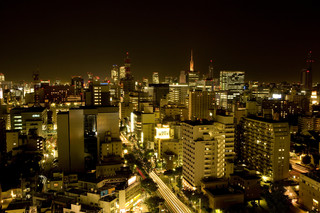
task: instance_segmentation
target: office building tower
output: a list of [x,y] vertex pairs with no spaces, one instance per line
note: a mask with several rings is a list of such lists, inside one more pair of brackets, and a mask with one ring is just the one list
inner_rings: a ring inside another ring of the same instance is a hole
[[213,60],[210,60],[209,68],[208,73],[207,79],[213,80],[214,76],[214,75]]
[[186,100],[188,93],[189,88],[188,85],[184,84],[170,84],[169,87],[169,93],[167,97],[168,101],[168,103],[173,104],[181,105],[185,105],[186,104]]
[[148,78],[143,78],[143,82],[142,83],[143,87],[148,87],[149,83],[149,82]]
[[37,133],[37,135],[44,137],[45,136],[45,132],[47,125],[47,112],[46,108],[40,107],[34,107],[24,108],[16,107],[18,108],[13,108],[10,113],[11,127],[12,130],[18,130],[23,134],[28,135],[29,131],[33,129],[36,129]]
[[225,161],[224,156],[224,136],[215,129],[213,122],[196,120],[198,121],[190,121],[182,122],[182,129],[183,151],[183,186],[194,190],[200,186],[200,182],[203,178],[210,177],[214,177],[219,178],[224,176],[224,165]]
[[213,92],[212,92],[196,90],[194,91],[190,91],[189,94],[189,120],[204,119],[210,119],[209,114],[209,109],[212,109],[214,105],[214,96]]
[[119,76],[120,80],[124,78],[125,78],[125,66],[121,66],[119,69]]
[[302,88],[306,90],[312,90],[312,63],[315,61],[312,58],[312,51],[309,51],[308,54],[306,61],[306,68],[303,69],[301,73],[301,80]]
[[216,118],[216,122],[215,120],[214,125],[219,132],[224,135],[225,149],[225,160],[233,160],[235,156],[235,149],[234,151],[235,143],[235,132],[234,117],[229,115],[217,115]]
[[186,84],[187,80],[186,82],[186,72],[184,71],[180,71],[179,82],[181,84]]
[[80,76],[73,76],[71,80],[71,85],[74,89],[74,95],[81,96],[83,101],[84,87],[84,79]]
[[93,81],[94,77],[93,73],[89,72],[87,72],[88,79],[88,83],[89,82]]
[[169,92],[169,84],[148,84],[150,85],[148,86],[153,88],[153,103],[155,107],[159,107],[161,99],[166,99]]
[[117,83],[119,79],[119,69],[118,65],[113,65],[111,71],[111,80],[115,83]]
[[164,83],[171,84],[174,82],[174,78],[171,76],[165,76],[165,80]]
[[186,80],[189,86],[191,87],[195,87],[197,85],[197,81],[199,81],[199,72],[195,71],[189,71],[186,76]]
[[221,90],[226,90],[234,92],[238,92],[240,94],[244,89],[244,82],[245,72],[243,71],[220,71],[220,84]]
[[243,118],[240,124],[241,125],[240,142],[240,157],[250,169],[254,169],[262,173],[267,178],[272,181],[279,181],[289,177],[289,162],[290,140],[290,132],[288,123],[284,122],[264,119],[255,117],[251,118]]
[[98,156],[102,153],[101,146],[104,143],[106,138],[110,137],[119,140],[119,111],[118,107],[82,107],[78,109],[70,109],[69,112],[62,112],[57,114],[57,134],[58,156],[60,169],[65,172],[83,172],[87,170],[95,169],[95,165],[102,156]]
[[3,73],[0,73],[0,82],[5,81],[5,77]]
[[308,173],[300,174],[299,187],[299,204],[300,204],[305,207],[308,211],[319,212],[320,206],[319,207],[320,197],[320,193],[319,189],[320,183],[320,174],[319,170],[315,170],[313,171]]
[[158,72],[153,72],[152,79],[153,84],[159,84],[159,76]]
[[90,82],[88,91],[85,92],[85,96],[86,106],[109,106],[110,104],[110,99],[109,84],[107,83],[101,83],[101,82],[97,80],[92,80],[94,81]]
[[126,65],[124,66],[125,72],[125,77],[121,79],[121,83],[123,90],[124,93],[127,93],[135,91],[135,84],[134,79],[131,73],[131,62],[129,56],[129,52],[126,52],[126,55],[124,63]]
[[39,77],[39,72],[35,72],[33,73],[33,77],[34,93],[34,105],[37,107],[41,106],[40,105],[40,91],[41,85]]

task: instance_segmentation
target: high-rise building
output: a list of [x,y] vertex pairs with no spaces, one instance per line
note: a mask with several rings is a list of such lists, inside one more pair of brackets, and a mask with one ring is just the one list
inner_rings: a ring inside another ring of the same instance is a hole
[[3,81],[5,81],[5,77],[3,73],[0,73],[0,82]]
[[235,152],[234,148],[235,144],[235,133],[234,118],[233,116],[223,115],[217,115],[216,118],[216,122],[214,122],[214,125],[219,132],[224,135],[225,145],[225,160],[233,160],[235,156]]
[[254,169],[262,173],[264,176],[272,181],[278,181],[287,178],[289,174],[289,162],[290,140],[290,132],[288,123],[284,122],[264,119],[255,117],[251,118],[243,118],[241,122],[240,149],[240,157],[250,169]]
[[243,71],[220,71],[220,84],[221,90],[226,90],[234,92],[238,92],[243,91],[244,87],[244,82],[245,72]]
[[214,75],[213,60],[210,60],[209,68],[208,73],[208,77],[207,75],[208,78],[207,79],[213,80],[214,76]]
[[312,58],[312,51],[309,51],[308,54],[306,61],[306,68],[303,69],[301,73],[301,80],[302,88],[308,90],[312,90],[312,63],[315,61]]
[[41,85],[39,77],[39,72],[34,72],[33,75],[34,92],[34,104],[36,107],[40,106],[40,89]]
[[186,72],[184,71],[180,71],[179,82],[181,84],[185,84],[186,82]]
[[120,80],[124,78],[125,78],[125,66],[121,66],[119,69],[119,76]]
[[13,108],[10,113],[11,113],[10,119],[11,121],[11,129],[14,130],[18,130],[23,134],[27,135],[28,134],[30,129],[37,129],[37,134],[40,136],[44,136],[44,130],[46,129],[47,121],[47,112],[46,108],[40,107],[36,107],[22,108],[16,107],[18,108]]
[[[134,79],[131,73],[131,62],[129,56],[129,52],[126,52],[126,55],[124,63],[126,65],[124,66],[125,72],[125,77],[121,79],[121,82],[124,94],[125,93],[127,93],[135,91],[135,84]],[[123,72],[120,67],[120,76],[122,71]]]
[[167,97],[169,103],[171,104],[184,105],[186,104],[186,100],[188,93],[189,88],[188,85],[184,84],[170,84],[169,87],[169,93]]
[[188,71],[186,76],[186,80],[190,87],[191,86],[196,86],[196,84],[199,79],[199,74],[200,76],[199,72],[195,71],[194,69],[193,52],[191,49],[190,67],[189,71]]
[[74,87],[74,94],[78,96],[81,96],[83,101],[83,97],[84,91],[83,92],[84,86],[84,79],[80,76],[73,76],[71,80],[71,86]]
[[149,84],[149,86],[153,88],[153,103],[155,107],[159,107],[161,99],[166,99],[167,95],[169,92],[169,84]]
[[300,174],[299,189],[299,203],[303,205],[303,206],[307,208],[307,210],[312,211],[319,212],[320,206],[319,207],[320,197],[320,193],[319,189],[320,181],[320,174],[319,170],[315,170],[312,172],[308,173]]
[[158,72],[153,72],[152,81],[153,79],[153,84],[159,84],[159,76]]
[[200,186],[200,182],[202,178],[209,177],[214,177],[219,178],[224,176],[224,162],[225,164],[224,151],[225,148],[224,143],[224,136],[214,127],[213,122],[203,121],[196,120],[198,121],[187,121],[182,123],[183,156],[183,185],[188,188],[194,189]]
[[95,108],[89,107],[82,107],[77,109],[70,109],[69,112],[64,112],[58,113],[57,120],[57,140],[59,164],[60,169],[65,172],[83,172],[89,169],[94,169],[98,159],[101,159],[100,152],[101,154],[101,145],[108,135],[112,138],[119,139],[119,111],[118,107],[99,107]]
[[190,120],[203,119],[209,119],[209,109],[211,109],[213,108],[214,100],[214,96],[213,92],[203,91],[196,90],[194,91],[190,91],[189,94],[189,118]]
[[119,79],[119,69],[118,65],[113,65],[111,71],[111,78],[114,83],[117,83]]
[[92,80],[94,81],[90,82],[88,91],[85,94],[86,106],[109,106],[110,104],[110,99],[109,84],[107,83],[101,83],[101,82],[97,80]]

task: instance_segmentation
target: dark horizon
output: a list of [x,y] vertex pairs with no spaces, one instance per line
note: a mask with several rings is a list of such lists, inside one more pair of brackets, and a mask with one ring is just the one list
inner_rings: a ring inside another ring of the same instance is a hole
[[299,3],[291,2],[291,4],[263,2],[256,3],[233,1],[224,2],[214,1],[190,2],[186,1],[166,2],[150,2],[110,1],[106,2],[94,1],[87,2],[79,1],[51,1],[16,1],[4,1],[0,3],[0,24],[1,28],[0,41],[0,73],[4,73],[7,80],[21,80],[32,81],[32,72],[39,70],[41,79],[70,81],[72,75],[80,75],[87,79],[86,72],[91,72],[103,79],[110,76],[110,71],[113,64],[123,65],[126,50],[130,52],[132,67],[131,71],[137,80],[146,77],[151,80],[152,72],[158,72],[161,80],[170,75],[178,77],[181,70],[188,70],[191,48],[194,53],[195,70],[203,74],[207,72],[210,59],[214,61],[215,72],[222,70],[240,70],[246,72],[246,81],[255,80],[262,82],[279,82],[283,81],[294,82],[300,81],[300,72],[305,66],[305,60],[308,49],[312,50],[315,61],[313,68],[313,83],[320,81],[319,63],[320,51],[320,31],[317,25],[319,20],[318,7],[311,1],[306,1]]

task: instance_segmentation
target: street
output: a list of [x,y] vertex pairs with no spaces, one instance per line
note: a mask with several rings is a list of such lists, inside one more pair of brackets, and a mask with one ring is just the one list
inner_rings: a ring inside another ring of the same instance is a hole
[[191,213],[191,210],[176,197],[176,196],[167,186],[157,175],[154,171],[153,171],[149,173],[150,177],[157,183],[159,187],[158,190],[167,203],[170,207],[173,212],[181,213],[185,212],[186,213]]

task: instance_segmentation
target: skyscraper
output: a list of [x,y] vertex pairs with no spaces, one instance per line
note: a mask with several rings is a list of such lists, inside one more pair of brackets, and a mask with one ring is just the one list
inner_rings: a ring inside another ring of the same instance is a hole
[[186,82],[186,72],[184,71],[180,71],[179,82],[181,84],[185,84]]
[[301,80],[302,88],[308,90],[312,90],[312,63],[315,61],[312,58],[312,51],[309,51],[308,54],[306,61],[306,68],[303,69],[301,73]]
[[80,76],[73,76],[71,81],[71,85],[74,87],[74,91],[75,95],[80,95],[81,97],[81,99],[83,99],[83,95],[84,83],[84,79]]
[[209,66],[208,75],[207,79],[213,80],[213,73],[214,75],[213,71],[214,73],[213,65],[213,61],[211,58]]
[[193,54],[193,50],[191,50],[191,54],[190,63],[190,71],[193,72],[194,71],[194,67]]
[[152,79],[153,80],[153,84],[159,84],[159,76],[158,72],[153,72]]
[[209,110],[212,106],[213,108],[214,99],[214,95],[212,92],[196,90],[189,93],[189,118],[190,120],[203,119],[209,119]]
[[117,83],[119,79],[119,69],[118,65],[113,65],[111,71],[111,78],[114,83]]
[[186,76],[186,80],[190,87],[191,86],[196,86],[196,83],[199,79],[199,72],[195,71],[194,70],[193,52],[192,50],[191,50],[190,67],[189,71],[188,71]]
[[3,81],[5,81],[5,77],[3,73],[0,73],[0,82]]
[[[125,73],[125,77],[121,79],[121,83],[123,88],[123,91],[126,93],[131,92],[135,90],[135,84],[134,79],[131,73],[131,64],[129,56],[129,52],[126,52],[126,55],[124,63],[125,67],[124,65]],[[122,69],[120,67],[120,75],[122,70],[123,71],[123,67]]]
[[200,186],[200,181],[205,177],[214,177],[219,178],[224,176],[224,161],[225,163],[224,151],[225,147],[224,142],[224,135],[222,134],[214,127],[213,122],[203,121],[198,120],[196,121],[187,121],[182,123],[183,156],[183,186],[193,189]]
[[240,157],[249,168],[257,170],[272,181],[279,181],[289,177],[289,162],[290,140],[289,123],[264,119],[255,117],[257,118],[244,118],[241,122],[242,131],[241,131]]

